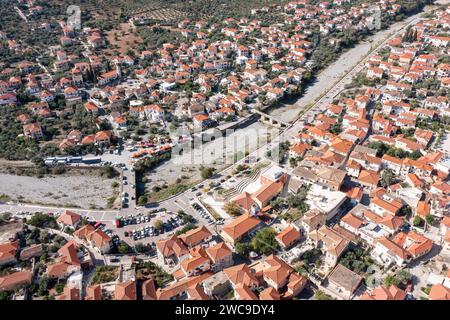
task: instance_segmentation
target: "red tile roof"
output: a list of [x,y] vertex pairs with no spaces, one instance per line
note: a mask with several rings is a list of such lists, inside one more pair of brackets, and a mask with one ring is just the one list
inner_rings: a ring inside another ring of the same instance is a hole
[[296,241],[300,239],[301,235],[299,231],[291,226],[289,226],[283,230],[278,234],[276,235],[276,239],[285,247],[287,247]]
[[137,300],[136,287],[136,282],[131,280],[123,283],[119,283],[115,285],[115,294],[114,296],[115,300]]
[[0,291],[9,291],[13,290],[18,286],[29,284],[31,284],[32,274],[31,272],[27,271],[20,271],[1,277],[0,278]]
[[102,300],[102,293],[101,286],[97,284],[98,285],[92,285],[87,287],[86,290],[86,295],[85,300]]
[[73,226],[78,223],[81,219],[81,215],[78,214],[74,212],[67,210],[65,212],[58,217],[57,222],[67,225]]
[[223,227],[223,232],[235,240],[241,237],[258,226],[260,224],[260,220],[248,214],[243,214],[228,224]]
[[428,296],[430,300],[450,300],[450,288],[448,288],[441,284],[434,284],[431,288],[431,290]]
[[406,292],[393,285],[392,285],[388,288],[381,286],[376,288],[369,293],[369,292],[364,293],[364,295],[359,299],[364,300],[404,300],[406,296]]

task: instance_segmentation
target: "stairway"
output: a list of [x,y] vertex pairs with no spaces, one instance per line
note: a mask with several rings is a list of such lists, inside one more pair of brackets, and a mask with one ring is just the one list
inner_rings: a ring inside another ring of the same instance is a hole
[[224,195],[224,199],[227,201],[231,199],[237,195],[243,192],[244,189],[250,184],[256,181],[257,180],[262,169],[263,168],[259,168],[253,172],[250,176],[244,179],[231,189],[225,194]]

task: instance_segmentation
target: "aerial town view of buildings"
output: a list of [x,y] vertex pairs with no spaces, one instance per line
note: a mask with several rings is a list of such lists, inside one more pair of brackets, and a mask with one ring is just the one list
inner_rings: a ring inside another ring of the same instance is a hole
[[0,300],[450,300],[450,3],[446,0],[287,0],[100,1],[78,1],[4,0],[0,12]]

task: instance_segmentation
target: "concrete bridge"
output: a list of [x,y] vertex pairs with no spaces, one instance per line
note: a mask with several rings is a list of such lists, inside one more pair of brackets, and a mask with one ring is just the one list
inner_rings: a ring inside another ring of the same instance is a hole
[[275,127],[280,128],[285,128],[290,126],[291,124],[280,120],[273,117],[263,112],[256,109],[251,109],[251,112],[260,116],[260,117],[259,121],[263,122]]

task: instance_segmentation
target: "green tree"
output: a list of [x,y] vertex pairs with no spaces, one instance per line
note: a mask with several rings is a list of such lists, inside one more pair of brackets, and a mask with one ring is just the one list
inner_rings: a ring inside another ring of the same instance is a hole
[[425,219],[427,224],[429,225],[433,225],[435,221],[434,217],[431,215],[427,215]]
[[250,243],[253,250],[260,254],[270,254],[274,252],[278,249],[278,244],[275,238],[277,232],[272,228],[264,228],[256,233],[252,239]]
[[64,283],[58,283],[55,287],[55,289],[58,294],[62,294],[64,289],[65,285]]
[[136,243],[135,247],[135,251],[138,253],[146,253],[150,251],[151,251],[151,246],[149,245],[145,245],[142,243]]
[[28,221],[28,225],[29,224],[35,227],[44,228],[48,228],[57,229],[58,227],[57,223],[55,218],[46,214],[40,212],[36,212]]
[[148,197],[145,195],[143,195],[139,197],[138,200],[138,204],[139,206],[143,206],[147,204],[148,200]]
[[271,201],[270,202],[270,206],[271,204],[272,208],[276,209],[284,205],[285,204],[285,200],[283,198],[279,197]]
[[414,160],[416,160],[420,158],[421,156],[422,158],[422,153],[420,151],[416,150],[417,151],[412,151],[414,152],[410,153],[408,157]]
[[409,283],[412,278],[412,276],[409,271],[405,270],[400,270],[396,275],[397,280],[398,280],[401,285],[405,286]]
[[241,214],[242,213],[242,209],[236,202],[232,201],[225,203],[224,208],[225,212],[229,214],[229,215],[236,216]]
[[163,230],[162,229],[164,225],[163,221],[161,220],[156,220],[154,224],[155,229],[159,230]]
[[355,272],[360,274],[366,271],[366,270],[373,262],[368,253],[358,247],[348,252],[347,251],[340,261],[340,263],[349,269]]
[[316,300],[333,300],[331,296],[327,294],[320,290],[316,291],[316,292],[314,296]]
[[337,123],[331,126],[329,131],[334,134],[337,135],[342,132],[341,125]]
[[188,232],[188,231],[196,228],[196,225],[192,224],[193,223],[189,223],[187,224],[181,229],[176,232],[177,235],[180,235],[185,233]]
[[201,177],[204,179],[207,179],[211,177],[214,174],[215,170],[214,168],[210,167],[205,167],[203,166],[199,169],[201,173]]
[[241,242],[237,242],[235,246],[236,253],[237,253],[240,255],[245,257],[248,256],[248,255],[252,248],[251,247],[248,243]]
[[290,157],[289,160],[289,164],[291,168],[295,168],[297,165],[299,161],[299,159],[298,158]]
[[392,285],[402,288],[406,288],[405,287],[411,279],[412,275],[406,270],[402,270],[397,273],[398,274],[392,275],[388,275],[384,280],[384,284],[386,287],[390,287]]
[[132,248],[125,242],[123,241],[121,241],[117,247],[118,252],[121,254],[127,254],[133,252]]
[[44,296],[48,294],[49,282],[49,280],[46,276],[42,277],[39,283],[38,289],[36,293],[39,296]]
[[304,213],[309,210],[309,206],[306,202],[307,196],[309,191],[309,187],[302,186],[299,191],[298,194],[290,194],[287,199],[287,202],[290,208],[294,208],[298,209],[301,213]]
[[377,155],[378,157],[382,157],[388,150],[389,149],[388,145],[385,144],[381,142],[376,141],[378,142],[372,142],[368,144],[368,147],[377,150]]
[[392,171],[387,169],[388,170],[384,170],[381,177],[381,182],[380,182],[382,187],[387,187],[391,185],[395,182],[395,176]]
[[191,215],[187,214],[185,214],[182,216],[182,220],[184,224],[192,223],[194,220],[194,219]]
[[3,300],[8,300],[10,297],[10,293],[6,291],[0,291],[0,301]]
[[117,176],[118,172],[111,166],[107,165],[109,166],[104,166],[102,169],[101,175],[109,179],[111,179]]
[[422,220],[420,216],[416,215],[413,220],[413,225],[417,227],[418,225],[419,227],[422,223]]
[[399,211],[399,216],[407,217],[407,218],[411,217],[412,213],[412,208],[408,205],[404,205]]

